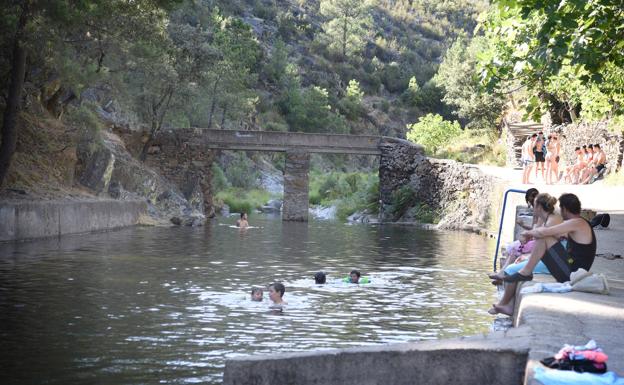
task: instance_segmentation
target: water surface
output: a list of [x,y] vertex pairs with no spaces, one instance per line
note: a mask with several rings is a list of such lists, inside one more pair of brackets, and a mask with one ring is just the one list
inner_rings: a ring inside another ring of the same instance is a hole
[[[224,358],[247,354],[302,351],[434,339],[488,332],[492,318],[485,312],[497,295],[483,275],[490,267],[493,243],[478,235],[455,232],[435,232],[395,226],[372,227],[315,221],[283,224],[278,218],[253,215],[249,222],[258,227],[242,232],[229,226],[236,218],[222,218],[203,228],[158,228],[140,227],[99,234],[72,236],[28,243],[0,245],[0,383],[5,384],[149,384],[221,383]],[[288,305],[283,312],[269,311],[267,291],[263,303],[249,301],[251,286],[265,286],[275,280],[285,283]],[[355,267],[373,279],[370,285],[351,285],[340,282]],[[320,269],[328,273],[328,286],[314,286],[312,276]]]

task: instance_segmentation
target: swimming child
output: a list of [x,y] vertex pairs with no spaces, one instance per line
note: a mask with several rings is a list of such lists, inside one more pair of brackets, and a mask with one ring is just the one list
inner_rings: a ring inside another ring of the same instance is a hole
[[326,274],[323,272],[317,272],[314,277],[315,281],[315,284],[325,284],[326,282]]
[[270,299],[273,303],[273,305],[287,305],[287,302],[283,300],[283,296],[285,292],[285,287],[282,283],[278,282],[274,282],[276,283],[271,284],[268,289],[269,291],[269,297]]
[[366,284],[371,283],[370,277],[366,276],[362,277],[360,272],[357,270],[352,270],[349,275],[349,276],[344,278],[343,281],[347,283],[360,284]]
[[262,301],[263,299],[263,291],[261,288],[253,287],[251,291],[251,300],[254,301]]

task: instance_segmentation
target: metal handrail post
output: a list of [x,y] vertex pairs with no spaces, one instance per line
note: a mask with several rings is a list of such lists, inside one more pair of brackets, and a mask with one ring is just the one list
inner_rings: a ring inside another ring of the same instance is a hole
[[497,260],[500,244],[502,230],[507,201],[508,195],[510,192],[526,194],[526,190],[512,189],[508,189],[504,195],[504,200],[503,207],[500,219],[498,235],[497,240],[496,249],[493,264],[493,271],[496,272],[497,270]]

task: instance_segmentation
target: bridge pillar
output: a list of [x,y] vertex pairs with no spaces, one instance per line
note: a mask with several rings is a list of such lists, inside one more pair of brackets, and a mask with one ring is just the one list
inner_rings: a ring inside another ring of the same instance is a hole
[[297,150],[288,150],[286,153],[284,176],[284,197],[282,211],[282,221],[300,221],[304,222],[308,220],[308,212],[309,200],[308,196],[309,184],[308,177],[309,173],[310,155],[308,152]]

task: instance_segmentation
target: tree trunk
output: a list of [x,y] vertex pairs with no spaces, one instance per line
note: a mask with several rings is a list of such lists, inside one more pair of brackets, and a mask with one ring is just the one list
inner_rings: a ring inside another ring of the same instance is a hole
[[209,113],[209,117],[208,128],[212,128],[212,124],[214,113],[216,107],[217,99],[216,95],[216,91],[218,84],[218,78],[217,78],[214,83],[213,90],[213,94],[210,112]]
[[[152,143],[154,137],[157,132],[161,129],[163,124],[164,118],[168,110],[171,100],[172,96],[175,91],[173,87],[168,87],[165,93],[162,97],[159,102],[152,105],[152,115],[150,131],[148,138],[145,143],[140,154],[139,159],[143,162],[145,161],[148,153],[149,148]],[[163,107],[163,102],[165,103]]]
[[16,126],[18,113],[20,109],[21,93],[23,86],[25,74],[26,60],[26,51],[22,44],[22,38],[29,12],[29,2],[25,1],[22,5],[22,11],[18,23],[14,42],[10,83],[6,107],[3,118],[2,135],[2,142],[0,146],[0,185],[1,187],[8,173],[12,157],[16,149],[17,143],[17,130]]
[[347,37],[348,25],[348,21],[346,17],[344,19],[343,29],[343,33],[342,50],[343,59],[346,60],[347,54],[346,56]]
[[223,109],[221,119],[220,128],[223,129],[225,120],[225,118],[227,110],[228,104],[226,103],[223,107]]

